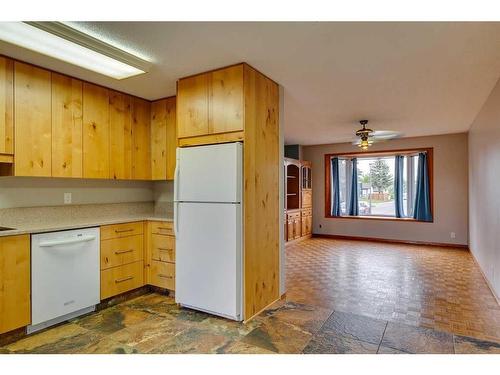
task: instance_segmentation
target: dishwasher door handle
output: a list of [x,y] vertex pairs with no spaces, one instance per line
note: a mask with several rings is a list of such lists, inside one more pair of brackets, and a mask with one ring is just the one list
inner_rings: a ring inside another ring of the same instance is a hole
[[41,247],[51,247],[68,244],[72,244],[91,241],[96,239],[96,236],[90,235],[86,235],[88,236],[83,236],[75,238],[57,240],[51,241],[42,242],[38,245]]

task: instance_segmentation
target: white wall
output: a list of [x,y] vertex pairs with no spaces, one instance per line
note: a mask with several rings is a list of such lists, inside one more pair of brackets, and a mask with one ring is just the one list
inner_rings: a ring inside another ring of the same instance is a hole
[[1,177],[0,182],[0,208],[51,206],[64,205],[63,195],[67,192],[72,192],[72,204],[122,203],[127,202],[150,202],[154,199],[152,182],[144,181],[124,181],[81,179],[43,178],[21,177]]
[[487,280],[498,298],[500,294],[500,174],[498,170],[500,163],[500,80],[496,85],[480,112],[473,123],[469,133],[469,197],[470,249],[480,266]]
[[[375,151],[433,147],[434,171],[434,223],[403,221],[393,221],[357,219],[325,218],[325,176],[324,155],[331,153],[360,151],[357,147],[349,143],[344,143],[325,145],[305,146],[303,150],[303,158],[312,162],[313,190],[313,232],[319,234],[326,234],[425,242],[468,245],[468,210],[467,133],[434,136],[396,139],[385,143],[375,144],[369,149]],[[456,238],[451,238],[450,232],[455,232]]]

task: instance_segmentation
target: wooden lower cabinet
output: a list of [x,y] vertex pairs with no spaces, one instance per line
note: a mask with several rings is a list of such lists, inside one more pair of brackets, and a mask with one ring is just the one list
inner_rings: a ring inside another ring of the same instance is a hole
[[144,259],[144,254],[143,235],[141,234],[127,237],[123,237],[105,240],[101,241],[101,270],[102,270],[140,261]]
[[147,227],[147,238],[146,274],[147,284],[175,291],[175,238],[173,234],[173,223],[164,221],[149,221]]
[[101,242],[100,247],[101,291],[101,300],[144,286],[144,237],[143,233],[144,221],[135,222],[111,225],[101,226],[100,231]]
[[160,287],[171,290],[175,290],[175,263],[165,262],[153,260],[151,262],[151,278],[150,283],[152,285]]
[[101,300],[135,289],[144,285],[143,271],[144,267],[143,261],[136,262],[104,270],[101,271]]
[[302,236],[307,236],[311,234],[312,232],[312,210],[310,209],[307,209],[303,210],[301,215],[302,231]]
[[299,212],[292,212],[287,214],[287,240],[290,241],[301,237],[301,213]]
[[30,296],[31,292],[30,287],[30,235],[20,235],[16,236],[0,237],[0,334],[22,327],[29,325],[31,323]]

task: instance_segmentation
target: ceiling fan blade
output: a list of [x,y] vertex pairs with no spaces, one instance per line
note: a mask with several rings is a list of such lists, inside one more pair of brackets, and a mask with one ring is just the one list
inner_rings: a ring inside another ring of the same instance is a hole
[[379,131],[375,131],[369,136],[370,138],[382,140],[382,139],[387,140],[397,138],[402,136],[402,133],[394,131],[390,131],[380,130]]

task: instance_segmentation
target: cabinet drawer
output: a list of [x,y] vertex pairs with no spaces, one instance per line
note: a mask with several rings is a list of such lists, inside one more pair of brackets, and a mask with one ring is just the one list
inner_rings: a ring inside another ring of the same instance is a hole
[[101,269],[106,269],[143,260],[143,234],[138,235],[111,239],[101,241]]
[[151,222],[151,231],[153,234],[170,235],[174,235],[173,227],[173,223],[171,222],[158,222],[155,221]]
[[311,207],[312,205],[312,192],[309,190],[304,190],[306,191],[302,191],[302,207]]
[[152,234],[151,243],[151,256],[153,260],[165,261],[170,262],[175,262],[175,238],[171,236],[167,236],[155,234]]
[[300,219],[300,214],[301,216],[300,212],[292,212],[287,214],[288,220],[292,220],[292,221],[296,219]]
[[102,240],[125,237],[134,235],[143,234],[143,222],[130,222],[132,223],[127,223],[101,226],[101,230],[100,235]]
[[302,217],[312,216],[312,209],[306,209],[302,211]]
[[144,285],[143,278],[144,274],[143,261],[137,262],[120,266],[101,271],[101,300],[135,289]]
[[162,262],[153,260],[151,264],[151,283],[152,285],[171,290],[175,290],[175,264],[173,263]]

